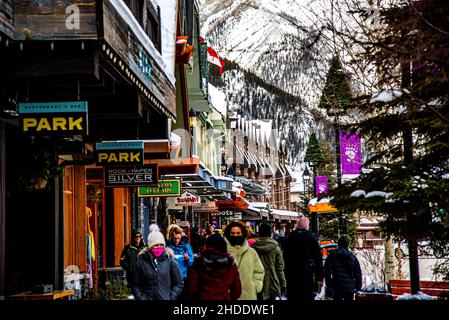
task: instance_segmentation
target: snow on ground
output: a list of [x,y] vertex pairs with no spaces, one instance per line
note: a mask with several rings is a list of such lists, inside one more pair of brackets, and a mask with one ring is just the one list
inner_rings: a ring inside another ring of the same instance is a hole
[[418,294],[409,294],[407,293],[402,295],[397,298],[397,300],[435,300],[438,298],[422,293],[423,292],[418,292]]
[[[382,247],[377,249],[359,249],[354,251],[362,269],[363,285],[362,287],[367,287],[373,285],[380,287],[384,287],[384,277],[383,273],[384,269],[384,250]],[[441,276],[437,276],[433,275],[432,270],[438,262],[442,262],[443,260],[432,257],[420,257],[419,262],[419,271],[421,280],[441,280]],[[395,258],[395,278],[399,279],[399,272],[401,273],[403,279],[409,279],[410,272],[409,271],[409,260],[403,257],[400,267],[397,259]],[[403,252],[407,252],[405,247]]]

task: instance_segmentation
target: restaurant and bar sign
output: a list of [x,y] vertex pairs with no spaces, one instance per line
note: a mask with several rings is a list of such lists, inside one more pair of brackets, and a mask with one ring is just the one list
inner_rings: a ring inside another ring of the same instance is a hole
[[195,194],[188,191],[186,191],[180,196],[175,198],[175,206],[197,206],[201,205],[200,197]]
[[109,166],[132,165],[144,165],[144,141],[118,141],[116,142],[104,142],[96,143],[95,152],[96,166]]
[[87,101],[75,101],[73,102],[47,102],[25,103],[19,103],[19,125],[22,132],[33,135],[88,135],[88,127],[87,114],[88,110]]
[[138,197],[160,197],[179,196],[181,192],[181,180],[159,180],[157,186],[153,187],[152,186],[138,187]]
[[151,165],[127,167],[112,167],[104,168],[104,183],[105,187],[129,187],[146,186],[157,185],[158,181],[158,169],[156,164],[151,164]]

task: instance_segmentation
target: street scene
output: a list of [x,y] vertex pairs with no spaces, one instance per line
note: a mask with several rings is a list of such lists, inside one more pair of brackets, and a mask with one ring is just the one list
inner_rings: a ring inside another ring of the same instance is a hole
[[[449,6],[442,0],[98,0],[50,1],[0,0],[0,300],[17,301],[47,300],[102,301],[176,300],[170,315],[204,317],[208,315],[279,315],[276,304],[320,301],[390,303],[406,300],[449,301],[449,106]],[[189,302],[207,300],[236,302],[222,308],[190,307]],[[243,301],[255,301],[261,305],[237,304]]]

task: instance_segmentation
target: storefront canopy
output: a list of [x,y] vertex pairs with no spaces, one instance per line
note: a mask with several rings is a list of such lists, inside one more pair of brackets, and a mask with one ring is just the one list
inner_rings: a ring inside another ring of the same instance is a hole
[[287,221],[295,221],[299,219],[300,215],[298,212],[296,212],[285,210],[271,209],[270,214],[271,212],[272,217],[275,219]]
[[195,173],[179,174],[174,174],[164,175],[163,178],[168,179],[182,179],[182,190],[188,190],[200,196],[208,196],[216,200],[231,200],[232,184],[233,180],[229,178],[220,176],[214,176],[210,170],[206,168],[204,164],[200,162]]
[[331,199],[327,198],[324,198],[320,200],[317,199],[319,198],[314,198],[309,201],[308,208],[309,212],[324,213],[334,213],[339,211],[329,203]]

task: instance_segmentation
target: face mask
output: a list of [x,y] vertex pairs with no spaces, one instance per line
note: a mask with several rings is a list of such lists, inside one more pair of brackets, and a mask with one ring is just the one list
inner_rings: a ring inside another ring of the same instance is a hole
[[152,248],[151,249],[151,254],[152,252],[153,256],[158,257],[162,255],[162,254],[165,250],[165,248],[164,247],[160,248],[156,248],[154,247]]
[[244,237],[242,236],[230,236],[229,238],[229,242],[230,242],[232,246],[241,245],[244,243]]

